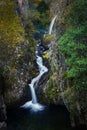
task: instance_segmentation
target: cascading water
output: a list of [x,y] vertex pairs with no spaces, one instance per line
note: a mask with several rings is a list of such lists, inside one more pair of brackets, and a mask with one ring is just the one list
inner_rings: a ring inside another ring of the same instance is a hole
[[55,21],[57,17],[57,14],[52,20],[50,25],[48,34],[51,34],[52,32],[53,26]]
[[[36,58],[39,69],[39,73],[40,72],[38,76],[33,79],[32,80],[30,84],[29,85],[31,93],[32,100],[25,103],[22,107],[25,108],[31,108],[31,110],[36,112],[39,111],[43,110],[44,108],[44,106],[38,103],[37,98],[35,91],[35,88],[37,83],[43,74],[47,72],[48,70],[48,68],[43,65],[43,60],[41,56],[39,56],[39,52],[37,50],[36,53]],[[57,14],[52,20],[49,28],[49,34],[53,33],[52,32],[53,27],[56,17],[57,19]],[[37,46],[39,47],[39,43]]]
[[[38,76],[34,78],[31,82],[31,84],[29,84],[30,87],[32,100],[25,103],[22,107],[25,108],[31,108],[31,110],[36,112],[39,111],[43,110],[44,108],[44,106],[38,103],[35,91],[35,88],[37,83],[43,74],[47,72],[48,70],[48,68],[43,65],[43,60],[41,56],[39,56],[38,51],[36,51],[36,55],[37,63],[39,68],[39,72],[40,72]],[[38,44],[37,46],[39,46]]]

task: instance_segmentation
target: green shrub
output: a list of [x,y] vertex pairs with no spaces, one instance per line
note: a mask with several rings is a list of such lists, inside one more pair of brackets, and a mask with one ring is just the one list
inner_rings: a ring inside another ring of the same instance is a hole
[[87,1],[83,0],[77,0],[79,1],[75,1],[72,5],[69,13],[67,17],[69,17],[66,19],[69,25],[69,27],[64,34],[59,40],[59,47],[65,58],[65,62],[68,69],[66,73],[66,76],[71,82],[74,81],[74,87],[78,90],[86,90],[87,88],[86,74],[87,74],[87,43],[87,17],[86,15],[87,11],[86,9],[87,5]]

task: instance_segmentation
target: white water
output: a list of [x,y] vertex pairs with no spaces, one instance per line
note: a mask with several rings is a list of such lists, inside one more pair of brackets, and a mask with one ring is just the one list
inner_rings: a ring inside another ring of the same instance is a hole
[[55,21],[57,17],[57,14],[52,20],[50,25],[48,34],[51,34],[52,32],[53,26]]
[[[42,56],[41,58],[38,54],[38,51],[36,51],[36,55],[38,67],[39,67],[39,75],[37,77],[33,78],[30,84],[29,85],[31,93],[32,100],[25,103],[22,107],[23,108],[29,108],[33,111],[35,112],[40,111],[44,109],[44,106],[38,103],[37,98],[35,91],[35,87],[36,87],[38,82],[42,75],[48,71],[48,68],[43,65],[43,61]],[[49,29],[49,34],[53,33],[52,32],[53,26],[55,21],[57,17],[57,15],[52,19]],[[36,45],[39,46],[39,45],[40,44]]]
[[23,108],[29,108],[33,111],[35,112],[40,111],[42,111],[44,108],[44,106],[38,103],[35,91],[35,87],[37,83],[43,74],[47,72],[48,70],[48,68],[43,65],[43,61],[42,56],[41,58],[38,54],[38,51],[36,51],[36,53],[37,63],[39,68],[39,72],[40,72],[38,76],[32,79],[31,84],[29,84],[29,88],[30,86],[32,100],[25,103],[22,107]]

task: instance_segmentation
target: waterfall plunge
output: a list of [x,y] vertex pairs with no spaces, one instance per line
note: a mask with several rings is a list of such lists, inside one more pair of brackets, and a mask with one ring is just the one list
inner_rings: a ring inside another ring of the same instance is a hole
[[48,34],[51,34],[52,32],[53,26],[55,21],[57,17],[57,14],[52,20],[50,25]]
[[32,79],[31,84],[29,84],[30,89],[31,93],[32,100],[25,103],[22,107],[23,108],[29,108],[33,111],[35,112],[40,111],[44,109],[44,106],[38,103],[35,91],[35,86],[43,74],[47,72],[48,71],[47,66],[46,68],[43,64],[43,61],[42,56],[41,58],[38,54],[38,51],[36,51],[36,53],[37,63],[39,68],[39,72],[40,72],[38,76]]

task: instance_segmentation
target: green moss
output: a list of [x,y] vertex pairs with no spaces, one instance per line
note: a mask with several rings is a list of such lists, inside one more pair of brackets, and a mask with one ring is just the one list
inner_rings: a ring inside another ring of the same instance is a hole
[[48,53],[43,53],[42,57],[45,59],[48,59]]
[[53,35],[46,35],[44,38],[44,42],[46,45],[50,42],[52,41],[53,37]]
[[47,84],[45,91],[45,96],[47,99],[49,103],[57,103],[58,101],[59,99],[60,101],[60,92],[57,79],[56,80],[57,76],[57,73],[55,73],[55,74],[51,76]]

